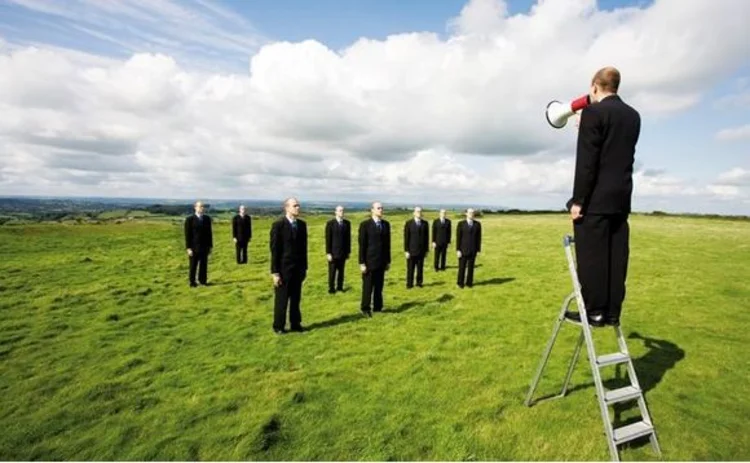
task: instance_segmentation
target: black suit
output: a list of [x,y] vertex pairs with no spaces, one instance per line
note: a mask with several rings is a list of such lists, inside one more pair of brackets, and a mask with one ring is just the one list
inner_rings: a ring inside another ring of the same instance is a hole
[[456,245],[457,251],[461,251],[461,256],[459,259],[459,267],[457,285],[463,288],[465,286],[472,287],[475,261],[476,255],[481,252],[481,223],[475,220],[472,221],[471,227],[467,220],[462,220],[457,224]]
[[247,249],[249,241],[252,239],[252,224],[251,217],[247,215],[242,216],[238,214],[234,216],[232,223],[232,228],[233,238],[236,239],[236,258],[238,264],[247,264]]
[[574,222],[575,247],[579,278],[586,307],[594,314],[600,312],[608,319],[619,320],[625,293],[625,285],[629,254],[629,233],[628,216],[631,211],[631,201],[633,185],[632,176],[636,144],[640,135],[641,119],[639,113],[621,100],[619,96],[613,95],[585,108],[582,112],[579,126],[573,196],[567,203],[568,210],[574,204],[581,205],[583,217]]
[[282,284],[275,289],[275,304],[273,329],[279,331],[285,328],[287,304],[289,307],[289,319],[292,330],[301,328],[302,321],[300,308],[302,284],[306,277],[308,265],[307,248],[307,228],[304,220],[296,219],[296,227],[285,217],[273,223],[270,232],[271,268],[271,273],[280,275]]
[[191,286],[195,286],[196,269],[198,269],[198,281],[202,284],[207,284],[207,275],[208,257],[213,246],[212,229],[212,225],[211,218],[204,213],[200,219],[197,215],[192,215],[186,218],[184,225],[185,245],[186,249],[192,250],[192,256],[189,257],[189,281]]
[[446,260],[447,250],[451,242],[451,235],[452,231],[451,226],[451,221],[446,218],[443,223],[439,218],[432,223],[432,240],[435,244],[434,265],[435,271],[444,270],[446,269]]
[[361,306],[362,312],[370,313],[370,304],[372,300],[373,311],[381,311],[383,307],[383,290],[385,273],[391,262],[391,245],[390,224],[385,220],[380,220],[380,228],[372,218],[361,223],[359,229],[359,265],[366,265],[366,271],[363,275],[363,290]]
[[407,260],[407,279],[406,284],[407,288],[412,288],[414,283],[414,278],[415,268],[417,273],[416,278],[417,286],[422,286],[423,282],[423,273],[424,259],[429,250],[429,224],[425,220],[421,220],[418,226],[415,219],[410,219],[405,223],[404,230],[404,251],[409,253],[409,257]]
[[327,222],[325,230],[326,246],[326,254],[332,256],[332,260],[329,263],[329,292],[332,293],[336,290],[343,291],[343,287],[346,261],[349,257],[351,253],[351,222],[343,218],[340,224],[335,218]]

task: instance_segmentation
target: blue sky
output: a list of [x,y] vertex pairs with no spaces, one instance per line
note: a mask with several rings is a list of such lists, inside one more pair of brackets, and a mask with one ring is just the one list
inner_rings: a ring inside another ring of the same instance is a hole
[[[551,99],[572,98],[587,90],[587,80],[599,65],[623,63],[622,96],[640,110],[645,121],[637,154],[636,209],[750,214],[750,52],[747,33],[738,22],[748,4],[719,0],[710,9],[696,1],[621,1],[551,0],[535,11],[535,2],[482,0],[260,1],[198,0],[189,2],[9,0],[0,4],[0,72],[6,73],[6,92],[0,91],[0,104],[10,108],[0,126],[0,145],[6,166],[0,170],[0,194],[74,194],[114,196],[140,190],[144,196],[215,197],[297,194],[312,199],[335,199],[347,193],[357,200],[378,197],[401,202],[475,201],[471,184],[488,193],[482,204],[547,208],[564,204],[573,168],[575,131],[569,127],[557,132],[541,123],[536,109]],[[231,119],[248,117],[236,129],[209,128],[220,115],[237,111],[238,100],[253,108]],[[203,190],[185,187],[192,175],[177,159],[213,175]],[[118,159],[91,150],[75,151],[81,143],[124,146]],[[214,142],[218,148],[213,156],[238,168],[201,167]],[[50,173],[41,183],[23,180],[30,165]],[[154,113],[151,104],[190,108],[183,118],[172,112]],[[54,101],[69,97],[87,110],[61,110]],[[423,55],[437,76],[434,83],[421,77]],[[196,97],[207,92],[237,93],[218,102]],[[442,193],[428,192],[430,183],[422,177],[443,179]],[[529,89],[517,81],[526,79],[548,84]],[[437,39],[407,37],[408,33],[434,33]],[[50,54],[42,58],[29,52],[33,46]],[[353,45],[364,37],[370,45]],[[615,27],[621,35],[607,35]],[[154,129],[161,122],[168,130]]]

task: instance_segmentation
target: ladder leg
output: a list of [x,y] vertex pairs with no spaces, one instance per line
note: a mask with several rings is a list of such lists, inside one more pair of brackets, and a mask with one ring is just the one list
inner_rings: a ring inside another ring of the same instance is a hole
[[657,438],[656,433],[655,431],[651,433],[650,437],[650,441],[652,448],[654,452],[657,456],[661,456],[661,452],[659,444]]
[[525,401],[525,406],[531,406],[532,397],[537,387],[544,369],[549,359],[550,354],[563,322],[564,322],[564,314],[572,300],[574,299],[575,295],[574,293],[566,298],[564,302],[558,319],[553,329],[553,333],[547,345],[541,361],[531,385]]
[[584,335],[582,331],[577,342],[573,357],[569,366],[565,381],[560,395],[563,396],[567,393],[567,391],[574,369],[579,357],[580,353],[584,340]]

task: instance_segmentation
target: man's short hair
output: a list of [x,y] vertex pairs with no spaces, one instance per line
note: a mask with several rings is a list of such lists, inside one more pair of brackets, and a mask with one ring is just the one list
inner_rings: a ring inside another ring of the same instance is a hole
[[592,80],[592,84],[596,84],[604,91],[613,93],[617,93],[620,83],[621,78],[620,73],[615,67],[604,67],[596,72]]

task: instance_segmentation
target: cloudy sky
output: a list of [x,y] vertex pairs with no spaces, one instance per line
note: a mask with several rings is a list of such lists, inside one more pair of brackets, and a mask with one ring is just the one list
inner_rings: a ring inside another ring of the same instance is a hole
[[547,125],[543,112],[550,99],[569,100],[586,93],[591,76],[600,67],[613,64],[622,71],[621,97],[640,112],[644,123],[636,155],[634,209],[750,214],[750,37],[745,20],[750,16],[750,0],[548,0],[544,1],[454,0],[224,0],[0,0],[0,195],[70,195],[216,199],[220,198],[275,199],[294,194],[305,200],[381,200],[402,203],[487,205],[530,208],[561,208],[570,195],[575,161],[575,124],[556,131]]

